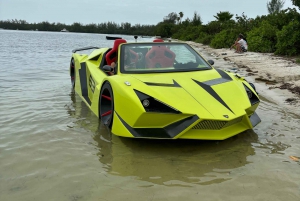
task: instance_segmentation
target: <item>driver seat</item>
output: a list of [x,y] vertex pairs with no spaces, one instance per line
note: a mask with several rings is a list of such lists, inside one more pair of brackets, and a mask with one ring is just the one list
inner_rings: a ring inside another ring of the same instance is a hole
[[125,43],[126,43],[128,42],[124,39],[116,39],[114,42],[114,44],[111,50],[108,52],[107,53],[105,58],[106,58],[107,65],[111,65],[112,62],[116,62],[118,54],[118,49],[120,44]]

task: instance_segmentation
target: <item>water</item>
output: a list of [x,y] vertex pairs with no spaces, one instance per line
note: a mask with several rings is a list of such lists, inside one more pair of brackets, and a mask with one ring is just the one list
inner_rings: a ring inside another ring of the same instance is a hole
[[[69,73],[69,65],[72,49],[88,46],[112,46],[113,41],[107,41],[104,34],[91,34],[12,31],[0,30],[0,91],[0,201],[24,200],[36,200],[105,200],[165,200],[226,200],[230,201],[239,200],[300,200],[300,163],[289,158],[290,155],[300,157],[300,122],[299,117],[264,99],[258,109],[262,122],[253,130],[245,132],[224,141],[162,140],[152,140],[130,139],[111,136],[109,132],[89,110],[76,94],[71,93]],[[124,36],[125,39],[134,41],[133,36]]]

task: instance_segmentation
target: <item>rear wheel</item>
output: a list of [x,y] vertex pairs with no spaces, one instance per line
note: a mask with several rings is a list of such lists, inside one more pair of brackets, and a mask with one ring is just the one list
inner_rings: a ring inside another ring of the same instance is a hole
[[71,85],[74,90],[75,84],[75,65],[74,58],[71,58],[70,65],[70,70],[71,84]]
[[99,116],[104,125],[105,125],[110,128],[112,127],[114,110],[114,101],[113,92],[111,86],[109,82],[106,82],[103,86],[100,93],[100,101],[99,112]]

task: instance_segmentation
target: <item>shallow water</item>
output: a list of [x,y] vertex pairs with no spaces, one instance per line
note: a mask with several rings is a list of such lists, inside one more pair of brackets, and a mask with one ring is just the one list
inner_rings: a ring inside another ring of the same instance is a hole
[[[300,162],[290,160],[290,156],[300,157],[300,117],[284,110],[279,106],[264,99],[257,110],[263,122],[254,129],[240,134],[224,141],[166,140],[152,140],[130,139],[111,136],[109,132],[89,110],[75,93],[71,92],[68,68],[72,49],[87,46],[112,46],[112,41],[105,40],[105,35],[92,34],[12,31],[0,30],[0,41],[1,45],[0,56],[0,88],[1,92],[0,101],[0,201],[23,200],[141,200],[250,200],[300,200]],[[128,36],[124,39],[131,40],[133,36]]]

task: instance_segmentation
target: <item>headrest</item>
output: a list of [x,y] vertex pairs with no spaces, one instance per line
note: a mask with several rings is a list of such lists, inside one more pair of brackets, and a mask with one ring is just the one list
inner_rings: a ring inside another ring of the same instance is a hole
[[128,42],[124,39],[116,39],[114,42],[113,48],[111,49],[116,50],[118,50],[119,45],[123,43],[127,43]]
[[164,40],[162,39],[154,39],[153,42],[164,42]]
[[106,60],[108,65],[111,65],[111,63],[116,61],[119,45],[123,43],[127,43],[127,41],[123,39],[116,39],[114,42],[114,44],[112,48],[106,55]]

